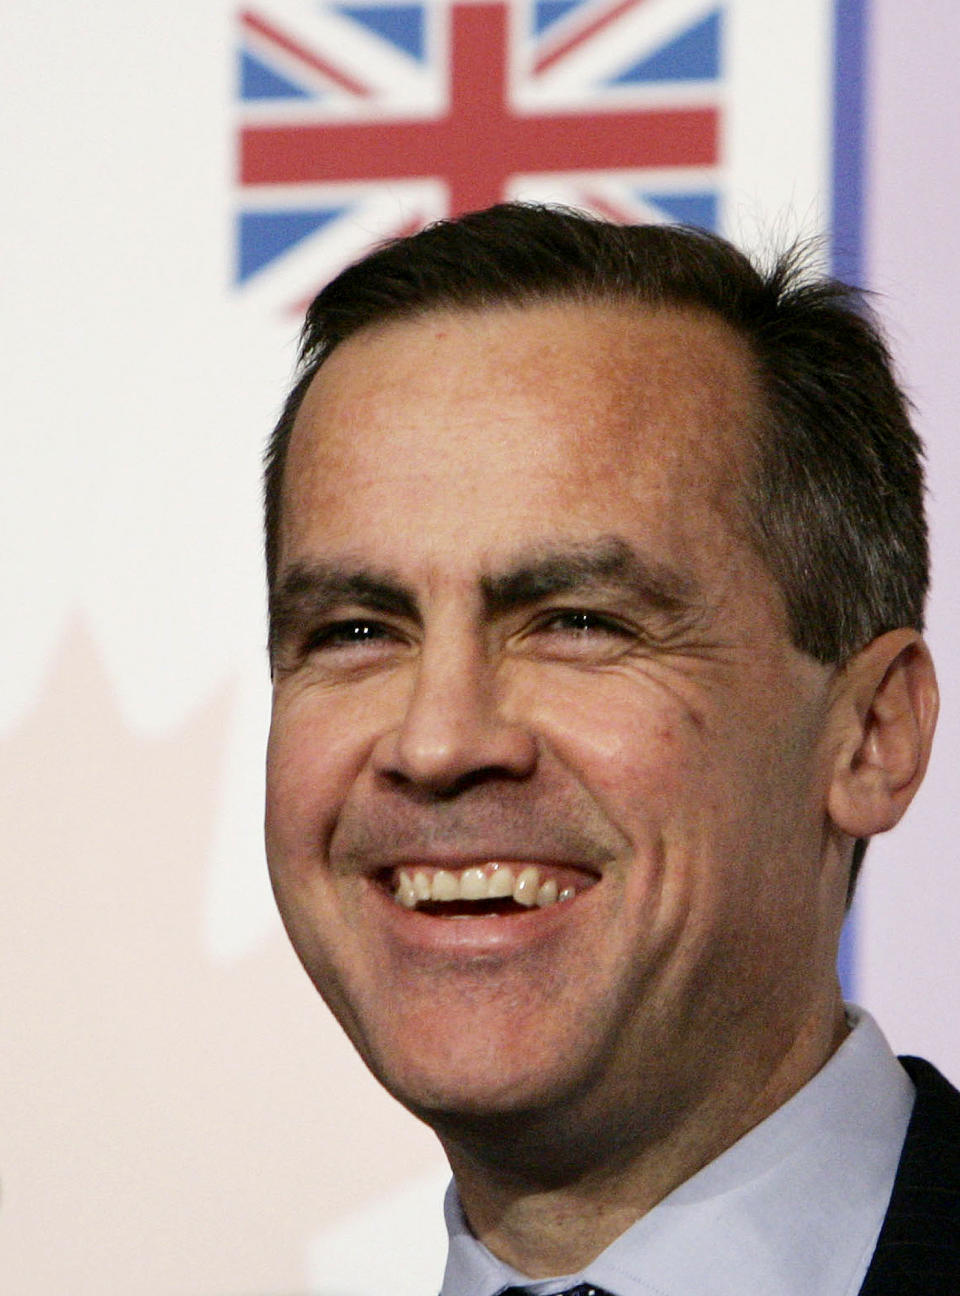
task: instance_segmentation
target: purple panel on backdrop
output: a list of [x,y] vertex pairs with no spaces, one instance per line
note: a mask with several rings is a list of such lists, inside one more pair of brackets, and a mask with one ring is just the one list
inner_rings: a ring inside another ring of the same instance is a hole
[[834,105],[831,220],[832,232],[832,271],[839,279],[858,284],[863,283],[864,152],[865,98],[868,22],[867,0],[836,0],[834,24]]
[[848,915],[842,932],[838,955],[838,970],[841,987],[846,1000],[856,999],[857,979],[856,971],[857,935],[856,906]]
[[[867,46],[867,0],[836,0],[834,16],[834,98],[831,225],[832,229],[832,273],[840,279],[857,284],[863,284],[863,261],[865,93]],[[856,915],[852,910],[843,929],[838,958],[838,970],[845,997],[852,1000],[856,992]]]

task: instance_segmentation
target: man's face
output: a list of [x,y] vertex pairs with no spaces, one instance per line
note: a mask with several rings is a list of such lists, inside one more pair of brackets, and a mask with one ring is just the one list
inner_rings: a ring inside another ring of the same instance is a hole
[[552,304],[430,316],[366,331],[340,346],[316,376],[296,423],[287,464],[278,585],[274,706],[268,765],[267,842],[272,880],[285,923],[306,969],[375,1073],[411,1108],[441,1124],[448,1113],[587,1112],[594,1127],[629,1119],[667,1119],[722,1086],[761,1085],[806,1032],[822,1030],[837,1008],[832,966],[844,890],[838,869],[824,871],[831,673],[790,646],[781,596],[745,537],[741,498],[756,396],[745,349],[719,322],[693,313]]

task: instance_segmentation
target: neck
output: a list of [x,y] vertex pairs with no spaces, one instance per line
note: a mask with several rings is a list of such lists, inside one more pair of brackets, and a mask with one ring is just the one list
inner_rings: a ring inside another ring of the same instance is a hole
[[812,1022],[800,1032],[775,1067],[762,1077],[743,1064],[735,1083],[711,1090],[703,1099],[669,1118],[660,1103],[630,1120],[587,1120],[582,1110],[553,1111],[539,1119],[528,1114],[468,1124],[438,1131],[452,1168],[463,1208],[474,1234],[494,1254],[531,1279],[571,1273],[583,1268],[644,1214],[788,1100],[822,1067],[848,1033],[840,1001],[817,1029]]

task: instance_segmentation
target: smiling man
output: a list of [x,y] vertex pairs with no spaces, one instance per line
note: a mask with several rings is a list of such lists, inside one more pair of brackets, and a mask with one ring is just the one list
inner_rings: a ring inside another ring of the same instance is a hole
[[270,444],[266,492],[274,708],[268,762],[267,842],[272,880],[285,925],[305,968],[377,1078],[440,1137],[455,1175],[446,1206],[451,1240],[442,1296],[491,1296],[507,1290],[680,1294],[956,1293],[960,1263],[960,1098],[928,1065],[896,1062],[869,1016],[842,1003],[834,966],[841,923],[867,837],[897,823],[923,777],[936,717],[936,681],[921,631],[928,570],[919,447],[882,343],[853,292],[808,278],[793,257],[763,276],[725,242],[695,230],[613,227],[569,212],[507,205],[434,227],[376,252],[325,288],[307,314],[300,376]]

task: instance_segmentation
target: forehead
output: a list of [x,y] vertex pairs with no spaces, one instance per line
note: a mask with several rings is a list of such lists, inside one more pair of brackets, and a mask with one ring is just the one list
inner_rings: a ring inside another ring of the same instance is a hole
[[353,507],[362,495],[368,528],[412,525],[452,539],[459,518],[465,540],[475,547],[479,528],[494,546],[515,530],[520,543],[538,514],[555,530],[561,522],[574,539],[597,531],[598,510],[637,505],[667,528],[692,513],[730,521],[738,515],[757,401],[748,347],[721,321],[703,312],[606,304],[550,303],[459,312],[438,312],[365,330],[341,345],[319,370],[301,407],[292,435],[285,478],[281,555],[323,535],[336,545],[340,524],[357,525]]

